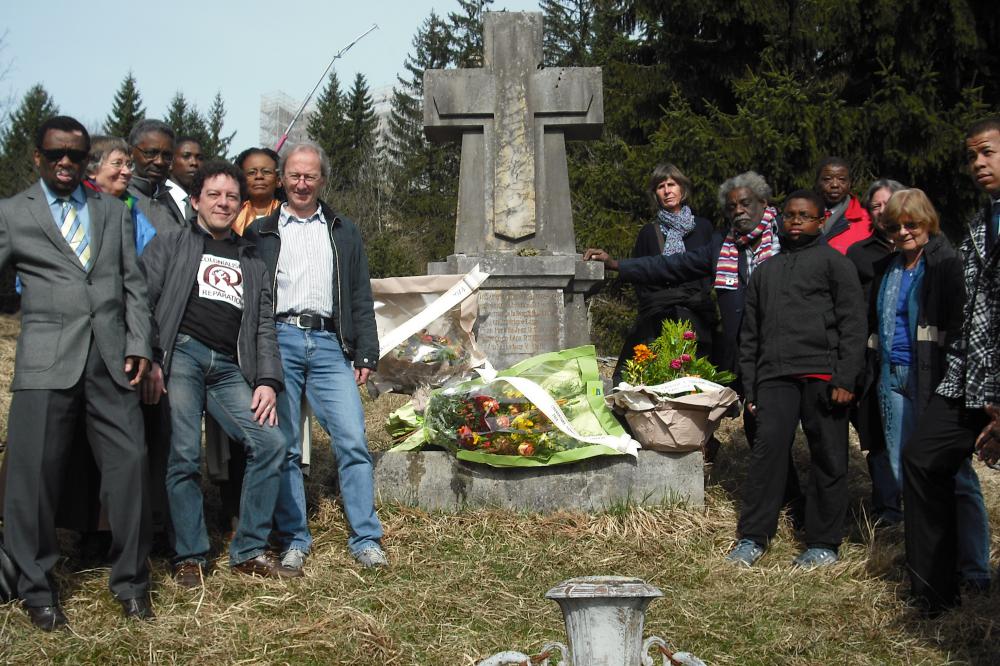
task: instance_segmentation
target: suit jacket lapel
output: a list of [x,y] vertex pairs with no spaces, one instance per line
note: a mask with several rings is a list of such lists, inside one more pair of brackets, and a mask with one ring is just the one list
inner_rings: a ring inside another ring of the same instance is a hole
[[91,252],[91,263],[90,270],[93,270],[97,263],[103,237],[104,226],[107,220],[107,202],[102,195],[85,187],[89,217],[89,241]]
[[63,252],[73,265],[83,271],[82,265],[56,225],[54,220],[44,192],[38,182],[26,192],[28,203],[27,208],[31,216],[49,238],[53,244]]

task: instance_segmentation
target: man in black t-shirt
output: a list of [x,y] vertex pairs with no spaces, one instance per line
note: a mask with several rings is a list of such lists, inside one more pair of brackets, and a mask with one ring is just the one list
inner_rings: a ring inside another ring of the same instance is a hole
[[248,453],[239,525],[230,546],[230,565],[238,573],[281,578],[301,576],[302,571],[283,567],[266,545],[279,488],[285,445],[277,424],[276,395],[284,386],[273,318],[271,285],[264,262],[256,255],[255,248],[230,230],[245,194],[246,184],[242,171],[225,161],[207,162],[196,174],[189,197],[198,219],[190,227],[159,233],[143,253],[142,261],[154,314],[154,365],[141,390],[144,403],[155,404],[168,392],[171,435],[166,481],[168,501],[174,530],[174,579],[182,587],[199,587],[203,581],[209,548],[200,482],[202,412],[207,411],[230,436],[242,443]]

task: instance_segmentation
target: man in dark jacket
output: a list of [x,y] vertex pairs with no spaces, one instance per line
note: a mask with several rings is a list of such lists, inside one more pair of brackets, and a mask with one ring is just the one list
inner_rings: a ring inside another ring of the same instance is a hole
[[170,514],[174,529],[174,578],[182,587],[201,587],[209,550],[200,483],[202,413],[207,410],[233,439],[240,440],[248,452],[239,525],[230,546],[230,563],[234,572],[267,577],[296,577],[302,572],[283,567],[266,547],[279,490],[285,440],[277,426],[277,393],[284,387],[273,319],[271,286],[264,263],[250,244],[230,231],[247,187],[241,170],[226,161],[207,162],[197,173],[192,185],[191,204],[198,216],[195,225],[158,234],[141,257],[154,316],[154,365],[143,385],[143,401],[154,404],[169,391],[170,446],[166,482]]
[[[780,251],[777,211],[768,205],[772,190],[762,176],[751,170],[728,179],[719,186],[718,197],[727,225],[721,232],[716,232],[710,244],[682,254],[650,256],[616,260],[600,249],[587,249],[584,255],[585,260],[602,261],[608,270],[617,270],[623,280],[636,284],[676,284],[704,278],[714,278],[714,287],[722,322],[722,336],[713,343],[713,360],[720,369],[738,373],[739,330],[742,320],[746,289],[754,270]],[[788,506],[793,524],[801,525],[804,520],[804,498],[791,454],[789,454],[784,506]],[[744,430],[747,442],[752,447],[757,420],[751,413],[744,411]],[[741,393],[740,381],[738,376],[734,388]]]
[[976,185],[990,197],[990,202],[971,219],[959,249],[962,256],[966,297],[961,334],[946,347],[946,374],[920,418],[916,436],[908,442],[902,454],[906,552],[913,598],[929,615],[936,615],[960,601],[957,553],[955,475],[978,443],[982,459],[994,463],[1000,455],[1000,442],[993,434],[999,424],[991,417],[1000,401],[1000,345],[1000,246],[998,228],[1000,221],[1000,116],[974,123],[965,136],[966,158]]
[[174,160],[175,136],[173,129],[160,120],[144,119],[135,124],[128,138],[134,166],[134,174],[128,186],[128,192],[136,198],[136,204],[152,223],[158,233],[171,229],[186,226],[184,211],[178,207],[171,195],[166,184]]
[[866,328],[859,281],[852,263],[821,240],[823,202],[814,192],[800,190],[789,195],[783,210],[782,252],[761,266],[753,275],[748,288],[740,337],[740,364],[746,407],[758,417],[758,428],[744,487],[738,528],[740,539],[727,558],[734,563],[750,566],[762,556],[777,527],[789,447],[800,420],[807,437],[811,459],[806,508],[806,551],[796,558],[794,564],[807,570],[836,563],[848,503],[847,482],[848,460],[848,411],[863,366]]
[[353,222],[337,214],[318,198],[330,173],[329,160],[317,144],[306,142],[289,147],[278,168],[289,200],[272,215],[255,221],[243,236],[257,245],[275,283],[275,308],[286,390],[279,403],[279,419],[289,447],[275,519],[275,531],[283,551],[282,563],[301,570],[312,541],[307,522],[301,460],[301,408],[305,397],[325,430],[330,434],[336,460],[343,507],[351,531],[348,546],[353,557],[364,567],[387,566],[387,559],[380,545],[382,529],[374,508],[373,466],[365,434],[364,414],[357,387],[365,383],[378,362],[378,342],[367,260],[360,234]]

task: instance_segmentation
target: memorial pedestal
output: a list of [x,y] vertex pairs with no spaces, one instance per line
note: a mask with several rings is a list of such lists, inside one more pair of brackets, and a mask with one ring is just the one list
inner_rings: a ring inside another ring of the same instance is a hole
[[582,262],[579,255],[518,256],[510,253],[488,253],[483,256],[450,255],[446,261],[428,264],[428,274],[464,274],[477,265],[491,277],[479,288],[479,320],[476,338],[479,347],[498,371],[540,353],[590,344],[588,311],[585,296],[602,283],[604,276],[603,265],[597,262]]
[[638,459],[629,455],[596,457],[570,464],[527,468],[497,468],[457,460],[452,454],[442,451],[396,452],[377,452],[373,453],[376,495],[380,502],[396,502],[429,510],[457,511],[464,508],[493,507],[518,511],[548,512],[561,510],[602,511],[627,503],[650,506],[683,502],[691,506],[702,506],[704,502],[704,476],[702,452],[668,453],[640,450]]

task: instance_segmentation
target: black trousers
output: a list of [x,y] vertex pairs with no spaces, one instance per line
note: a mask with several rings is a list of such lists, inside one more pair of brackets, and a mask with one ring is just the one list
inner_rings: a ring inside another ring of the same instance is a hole
[[[804,520],[805,504],[805,496],[802,490],[798,473],[796,469],[792,452],[792,446],[794,442],[794,430],[789,443],[785,486],[781,505],[789,509],[791,518],[797,529]],[[745,437],[749,447],[753,448],[755,442],[757,430],[757,417],[748,410],[744,409],[743,414],[743,420]]]
[[961,401],[934,395],[919,419],[915,434],[906,444],[902,451],[904,514],[906,553],[911,582],[911,592],[917,601],[929,609],[942,609],[956,604],[959,599],[955,486],[955,476],[961,466],[974,450],[976,438],[988,422],[987,414],[981,409],[966,409]]
[[801,421],[809,446],[811,462],[806,499],[806,542],[809,547],[819,547],[837,550],[842,539],[848,503],[847,473],[848,469],[848,409],[830,404],[828,382],[816,379],[777,378],[760,382],[757,387],[757,430],[743,491],[743,501],[738,528],[741,537],[766,545],[776,532],[779,513],[783,503],[788,473],[788,460],[797,425]]
[[80,418],[84,422],[89,443],[101,474],[100,499],[107,512],[112,533],[110,589],[118,599],[136,598],[147,593],[149,578],[147,563],[150,541],[150,520],[147,483],[147,462],[138,394],[115,384],[92,340],[83,376],[73,388],[62,390],[15,390],[9,414],[8,473],[4,512],[6,544],[21,573],[18,586],[19,597],[29,606],[58,604],[58,593],[51,574],[59,556],[55,527],[55,517],[64,476],[75,471],[66,469]]

